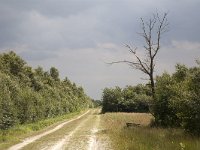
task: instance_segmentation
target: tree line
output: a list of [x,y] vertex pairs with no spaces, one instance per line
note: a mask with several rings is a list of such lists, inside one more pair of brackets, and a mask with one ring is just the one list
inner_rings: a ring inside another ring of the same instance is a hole
[[166,72],[161,75],[156,77],[155,82],[155,94],[154,99],[152,98],[151,91],[148,85],[142,85],[140,84],[136,86],[127,86],[126,88],[122,89],[118,87],[114,88],[105,88],[103,91],[102,102],[103,106],[102,111],[105,112],[116,112],[120,111],[129,112],[146,112],[148,111],[154,116],[155,120],[153,124],[157,126],[168,127],[179,127],[193,134],[200,135],[200,64],[198,61],[198,65],[194,67],[187,67],[184,65],[176,64],[176,70],[172,75]]
[[106,88],[103,90],[102,103],[102,111],[103,113],[108,112],[149,112],[149,107],[148,105],[151,98],[151,96],[150,89],[148,85],[144,85],[140,84],[136,86],[126,86],[124,89],[119,87],[111,88]]
[[11,51],[12,52],[4,53],[0,54],[0,118],[0,129],[5,130],[17,124],[21,124],[34,122],[40,120],[57,116],[72,112],[81,110],[92,106],[92,102],[90,98],[85,94],[83,88],[76,86],[76,84],[71,82],[67,77],[62,81],[59,76],[59,71],[55,67],[51,67],[49,71],[44,71],[42,67],[39,67],[35,69],[27,65],[27,63],[15,53]]

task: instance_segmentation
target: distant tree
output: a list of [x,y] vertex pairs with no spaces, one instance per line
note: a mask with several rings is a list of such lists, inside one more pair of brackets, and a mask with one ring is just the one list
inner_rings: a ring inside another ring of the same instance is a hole
[[127,86],[127,87],[123,89],[124,100],[124,104],[122,105],[123,109],[122,109],[123,111],[132,112],[149,112],[149,109],[148,104],[151,99],[152,98],[148,95],[149,93],[149,89],[148,87],[141,84],[139,84],[135,86]]
[[105,112],[149,112],[148,102],[149,102],[151,98],[148,94],[148,90],[149,91],[147,87],[143,85],[138,85],[136,86],[127,86],[126,88],[122,89],[118,87],[112,88],[106,88],[103,90],[102,103],[102,110],[103,114]]
[[95,108],[98,107],[102,106],[102,101],[100,100],[92,100],[93,104],[93,105]]
[[51,67],[50,70],[50,75],[53,79],[58,81],[59,79],[59,72],[55,67]]
[[113,88],[106,88],[103,90],[102,105],[103,106],[102,110],[103,114],[105,112],[116,112],[120,111],[120,107],[119,107],[120,105],[119,104],[123,101],[122,90],[121,88],[117,87]]
[[184,80],[186,79],[184,78],[186,78],[188,73],[188,69],[185,65],[177,64],[176,67],[176,71],[173,75],[176,80],[176,81],[180,82]]
[[23,60],[12,51],[8,52],[10,53],[4,53],[0,55],[0,70],[6,73],[7,73],[14,75],[18,75],[18,77],[20,73],[23,72],[24,66],[26,64],[24,60]]
[[35,74],[40,77],[44,76],[44,72],[42,66],[41,68],[40,66],[35,69]]
[[65,83],[69,86],[71,87],[72,85],[71,81],[66,77],[65,78],[63,81]]
[[142,32],[138,34],[145,40],[145,42],[144,47],[146,55],[144,58],[138,55],[137,51],[137,48],[133,48],[129,45],[126,45],[126,46],[131,54],[134,56],[135,60],[130,61],[126,60],[121,61],[117,61],[109,63],[110,64],[121,63],[125,63],[129,65],[135,69],[139,70],[148,75],[150,83],[151,89],[151,93],[154,100],[155,96],[155,87],[154,76],[155,62],[155,58],[159,51],[161,46],[160,45],[160,41],[163,34],[164,33],[168,30],[168,26],[169,24],[167,18],[167,13],[164,13],[162,17],[157,13],[158,14],[154,14],[152,18],[150,18],[147,22],[142,19],[144,18],[141,18],[141,20]]

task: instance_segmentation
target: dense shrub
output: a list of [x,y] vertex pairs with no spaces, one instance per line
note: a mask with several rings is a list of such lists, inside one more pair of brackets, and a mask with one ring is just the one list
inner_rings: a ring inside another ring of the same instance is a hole
[[3,129],[8,129],[8,128],[13,126],[17,121],[16,116],[17,118],[17,112],[15,110],[15,103],[12,99],[14,98],[14,94],[18,93],[19,91],[19,90],[16,85],[16,82],[9,77],[4,74],[0,73],[0,107],[0,128]]
[[157,77],[156,82],[156,98],[155,102],[154,113],[156,124],[173,127],[174,126],[179,126],[192,133],[200,135],[200,67],[196,67],[188,68],[184,65],[177,65],[176,67],[176,71],[174,74],[170,75],[166,73],[159,77]]
[[174,108],[174,102],[170,100],[176,95],[176,94],[174,90],[175,81],[173,80],[169,74],[165,73],[160,77],[157,77],[156,82],[156,97],[154,105],[154,115],[156,122],[157,125],[161,125],[166,127],[169,126],[179,126],[179,121],[176,113],[177,111],[175,106]]
[[140,85],[136,85],[138,86],[127,86],[126,88],[122,89],[118,87],[112,88],[105,88],[103,92],[102,103],[102,112],[148,112],[149,110],[148,104],[151,99],[151,98],[149,95],[149,88],[146,86]]

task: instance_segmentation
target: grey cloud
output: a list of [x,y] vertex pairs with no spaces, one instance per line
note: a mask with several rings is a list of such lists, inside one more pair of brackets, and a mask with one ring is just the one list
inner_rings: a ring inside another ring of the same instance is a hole
[[[51,66],[58,67],[61,71],[62,78],[67,74],[74,81],[86,87],[89,94],[96,98],[100,98],[99,91],[106,86],[132,84],[142,82],[140,79],[141,74],[123,65],[109,67],[103,62],[105,61],[122,59],[130,57],[123,45],[128,42],[137,46],[142,46],[143,42],[142,38],[136,33],[140,31],[140,17],[147,19],[156,11],[161,12],[169,11],[170,31],[163,36],[162,41],[162,49],[158,57],[158,73],[160,73],[166,68],[171,70],[177,61],[191,65],[193,64],[195,57],[200,55],[200,51],[196,50],[188,51],[192,45],[198,45],[200,42],[200,30],[199,26],[200,22],[199,18],[200,10],[199,8],[200,4],[200,0],[178,0],[176,1],[162,0],[85,0],[10,0],[0,1],[0,50],[9,49],[13,49],[32,65],[35,66],[41,65],[47,69]],[[184,45],[183,40],[189,45]],[[176,45],[171,41],[177,41]]]
[[54,58],[58,58],[58,55],[55,53],[48,52],[36,51],[23,51],[25,52],[20,52],[19,54],[23,59],[31,61],[40,61],[53,58],[56,59]]
[[[73,48],[88,47],[92,47],[99,42],[130,43],[128,42],[140,43],[141,40],[138,36],[137,32],[141,29],[139,25],[140,21],[138,18],[148,16],[157,10],[168,11],[169,9],[169,19],[171,23],[171,31],[166,36],[166,40],[170,41],[171,38],[184,38],[187,34],[187,39],[195,40],[199,40],[199,30],[198,25],[200,22],[198,19],[190,19],[193,18],[197,18],[198,14],[198,1],[191,2],[185,1],[174,2],[163,0],[161,3],[156,0],[144,1],[134,0],[111,0],[107,1],[103,0],[86,0],[83,2],[79,0],[59,0],[29,1],[25,0],[17,1],[7,1],[1,6],[8,9],[1,13],[4,14],[4,18],[8,18],[8,21],[2,21],[1,24],[2,34],[3,32],[6,38],[1,38],[2,44],[8,41],[12,41],[20,43],[30,43],[27,41],[32,41],[29,45],[34,46],[40,45],[44,49],[51,49],[67,47]],[[46,23],[46,29],[39,26],[44,22],[41,20],[30,20],[30,14],[34,12],[51,21]],[[59,22],[60,26],[56,27],[51,25],[52,21]],[[56,35],[49,34],[52,30]],[[198,31],[190,30],[190,27],[195,29]],[[49,36],[47,38],[43,35]],[[6,43],[9,45],[9,42]],[[45,44],[50,43],[52,44]]]

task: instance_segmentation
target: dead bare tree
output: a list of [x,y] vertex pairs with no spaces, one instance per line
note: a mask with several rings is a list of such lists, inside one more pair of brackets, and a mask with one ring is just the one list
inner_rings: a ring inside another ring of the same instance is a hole
[[139,70],[148,75],[150,83],[151,88],[152,98],[155,99],[155,87],[154,76],[155,62],[155,58],[159,51],[161,46],[160,45],[160,41],[163,34],[164,33],[168,30],[169,24],[167,18],[167,13],[164,13],[162,17],[157,13],[158,14],[154,14],[152,18],[150,18],[146,23],[141,17],[141,22],[142,32],[138,34],[143,37],[145,41],[144,48],[146,54],[144,58],[138,55],[136,49],[137,51],[137,48],[133,48],[129,45],[126,45],[126,46],[131,54],[133,54],[135,60],[131,61],[126,60],[113,62],[112,62],[108,64],[122,63],[126,63],[135,69]]

